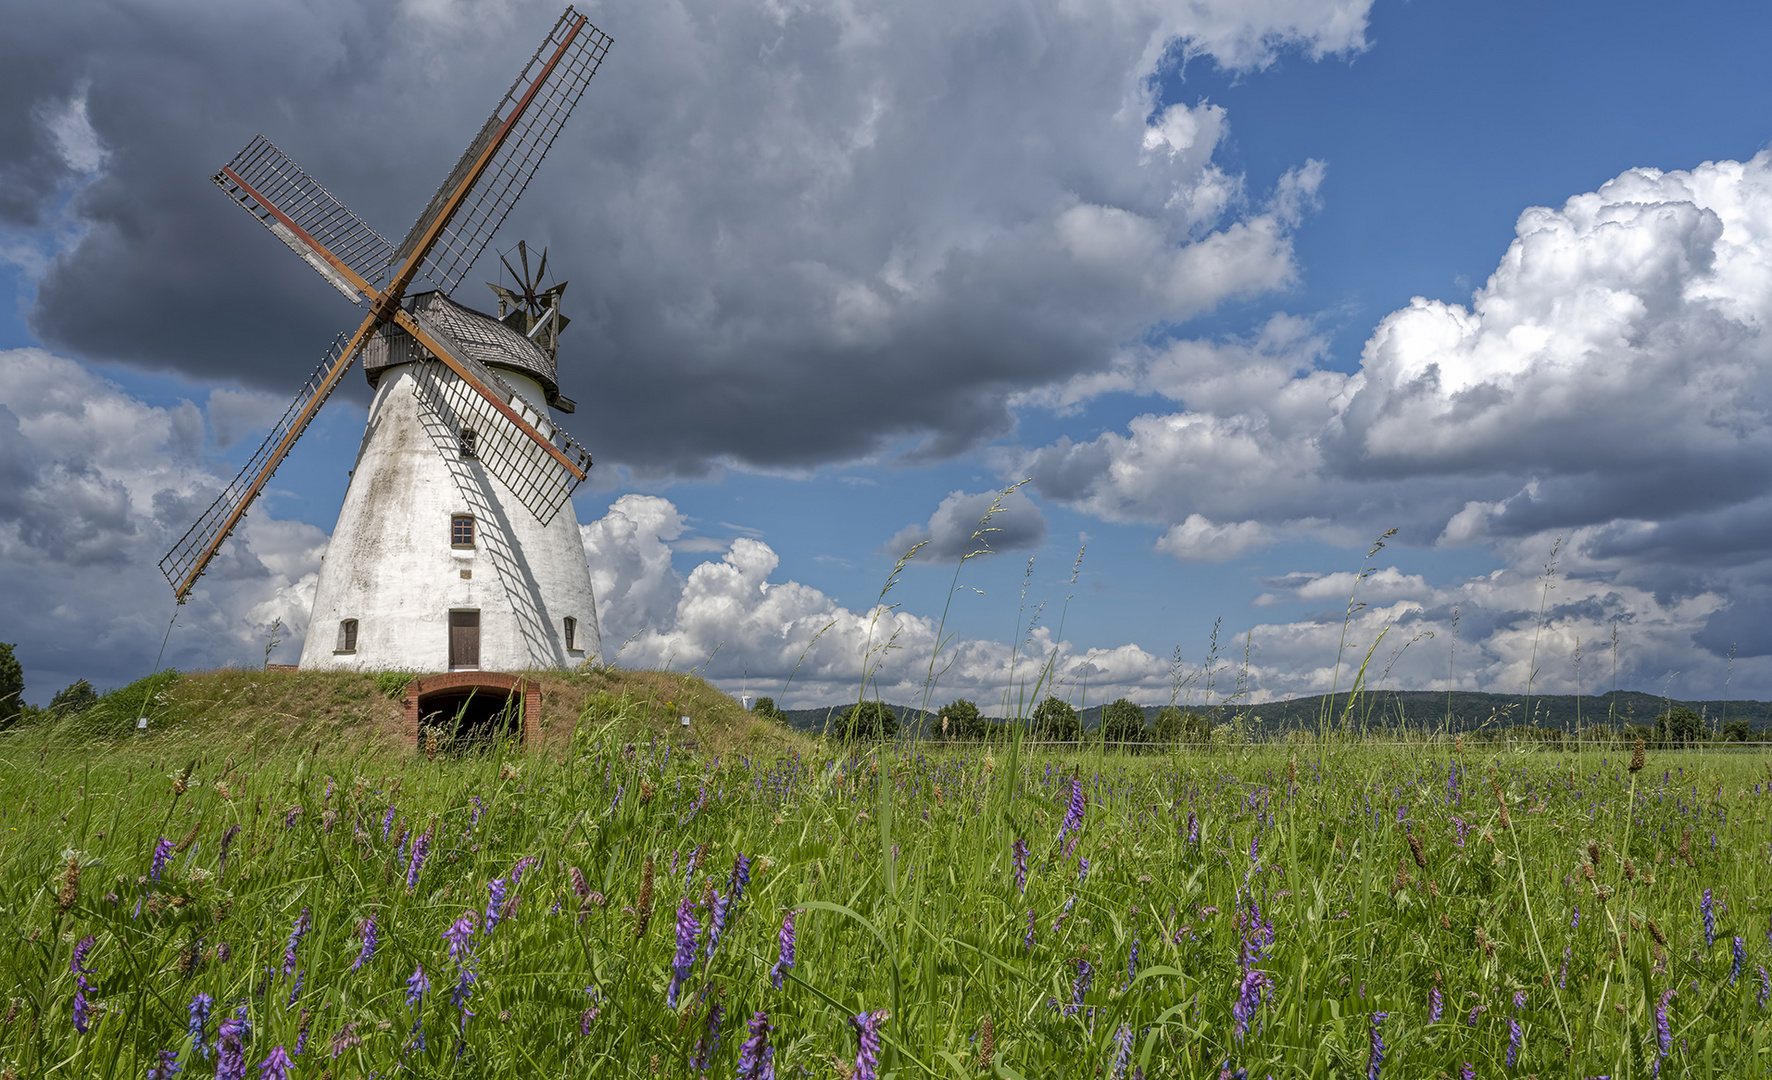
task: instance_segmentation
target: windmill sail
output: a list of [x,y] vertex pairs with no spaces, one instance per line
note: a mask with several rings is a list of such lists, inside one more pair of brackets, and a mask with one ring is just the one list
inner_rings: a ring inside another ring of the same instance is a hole
[[505,96],[393,254],[397,265],[422,252],[420,267],[425,277],[444,292],[452,291],[475,261],[526,187],[607,52],[612,39],[569,7]]
[[220,545],[233,530],[240,518],[337,384],[354,358],[343,354],[350,337],[342,332],[256,453],[158,565],[182,601]]
[[257,137],[214,177],[213,181],[355,304],[379,291],[386,280],[394,246],[361,220],[263,136]]

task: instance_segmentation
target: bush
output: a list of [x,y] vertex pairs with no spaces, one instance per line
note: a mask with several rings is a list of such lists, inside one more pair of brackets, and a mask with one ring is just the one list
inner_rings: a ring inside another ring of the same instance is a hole
[[0,730],[9,727],[19,719],[24,710],[23,696],[24,684],[22,666],[14,655],[14,645],[0,642]]
[[772,697],[762,696],[755,699],[751,708],[751,712],[760,717],[771,719],[781,719],[783,714],[777,707]]
[[1656,737],[1663,742],[1684,743],[1702,741],[1706,738],[1703,719],[1700,714],[1689,708],[1682,707],[1671,709],[1656,718]]
[[897,732],[898,722],[895,712],[881,701],[864,701],[848,709],[840,715],[830,733],[840,738],[871,739],[882,739],[890,737]]
[[1213,724],[1200,713],[1185,711],[1174,705],[1168,705],[1160,708],[1155,719],[1155,736],[1159,741],[1204,743],[1209,739]]
[[961,739],[983,738],[987,733],[986,726],[975,703],[969,700],[957,699],[941,709],[940,714],[946,721],[944,732],[947,737]]
[[1736,720],[1724,724],[1721,731],[1722,738],[1727,741],[1747,742],[1753,740],[1753,734],[1751,726],[1746,720]]
[[1069,741],[1080,739],[1082,731],[1076,710],[1070,704],[1050,695],[1036,709],[1032,718],[1034,731],[1039,737],[1052,740]]
[[1145,717],[1143,709],[1125,698],[1119,698],[1105,707],[1102,714],[1102,736],[1105,741],[1115,742],[1142,741],[1144,735]]
[[99,696],[87,680],[80,679],[55,695],[48,708],[49,712],[64,716],[73,716],[84,712],[99,701]]

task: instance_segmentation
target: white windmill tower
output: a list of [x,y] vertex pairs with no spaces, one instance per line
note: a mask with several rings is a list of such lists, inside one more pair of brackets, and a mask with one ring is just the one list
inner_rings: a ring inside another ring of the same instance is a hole
[[553,423],[550,409],[571,413],[574,403],[559,394],[554,352],[565,320],[557,307],[564,285],[537,292],[546,259],[531,278],[523,245],[522,293],[500,288],[499,317],[468,309],[449,297],[526,186],[608,49],[611,39],[569,7],[398,247],[380,236],[261,136],[253,141],[213,180],[354,303],[368,302],[368,312],[355,332],[340,335],[258,452],[160,564],[181,602],[358,355],[375,390],[365,435],[319,580],[300,667],[425,670],[553,668],[601,656],[592,585],[570,496],[591,465],[589,454]]

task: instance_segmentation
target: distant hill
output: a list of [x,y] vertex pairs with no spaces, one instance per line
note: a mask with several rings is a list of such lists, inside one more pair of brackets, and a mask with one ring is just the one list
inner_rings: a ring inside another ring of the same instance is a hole
[[[1485,727],[1526,725],[1572,732],[1579,726],[1648,724],[1670,708],[1689,708],[1703,716],[1707,727],[1716,730],[1723,722],[1745,720],[1756,731],[1772,730],[1772,702],[1741,700],[1681,701],[1630,690],[1593,695],[1534,695],[1489,693],[1383,690],[1364,693],[1353,704],[1349,723],[1377,728],[1474,730]],[[1332,702],[1327,694],[1252,705],[1197,707],[1190,709],[1224,721],[1237,712],[1259,720],[1261,731],[1272,734],[1317,727],[1322,716],[1337,723],[1348,706],[1348,695],[1340,694]],[[834,728],[849,703],[838,705],[785,711],[787,724],[798,730],[819,734],[828,720]],[[906,734],[917,728],[918,709],[888,703]],[[1078,713],[1086,731],[1099,727],[1102,705],[1094,705]],[[1159,705],[1145,705],[1147,722],[1154,721]],[[939,732],[939,717],[929,717],[930,732]],[[986,717],[999,724],[1001,717]]]

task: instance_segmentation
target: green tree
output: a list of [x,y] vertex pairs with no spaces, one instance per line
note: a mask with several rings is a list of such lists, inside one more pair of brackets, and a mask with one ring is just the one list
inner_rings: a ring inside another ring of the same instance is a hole
[[1656,737],[1663,742],[1683,743],[1701,741],[1705,738],[1704,723],[1700,714],[1690,708],[1678,707],[1663,713],[1656,718]]
[[1721,733],[1724,740],[1729,741],[1746,742],[1752,740],[1753,736],[1751,725],[1745,720],[1730,721],[1723,725]]
[[99,697],[86,679],[80,679],[55,695],[49,706],[49,711],[65,716],[78,715],[98,702]]
[[763,696],[757,698],[753,704],[751,711],[755,714],[769,719],[780,720],[784,719],[784,715],[777,707],[772,697]]
[[1144,735],[1145,717],[1143,709],[1125,698],[1119,698],[1105,707],[1102,714],[1102,738],[1110,742],[1142,741]]
[[964,739],[982,738],[987,732],[979,710],[974,702],[964,699],[957,699],[941,709],[939,714],[947,720],[946,733],[949,738]]
[[845,711],[839,719],[834,732],[840,736],[861,739],[882,739],[891,737],[897,731],[898,721],[895,712],[884,703],[876,700],[861,702]]
[[1159,708],[1154,724],[1155,736],[1159,742],[1205,742],[1209,736],[1211,724],[1205,717],[1195,712],[1185,711],[1173,704]]
[[0,729],[8,727],[17,721],[24,710],[23,696],[24,684],[22,666],[14,655],[14,645],[0,642]]
[[1035,733],[1041,738],[1054,740],[1069,741],[1080,739],[1082,730],[1076,710],[1068,703],[1050,695],[1036,708],[1032,717],[1032,725]]

